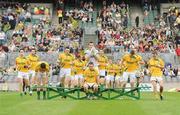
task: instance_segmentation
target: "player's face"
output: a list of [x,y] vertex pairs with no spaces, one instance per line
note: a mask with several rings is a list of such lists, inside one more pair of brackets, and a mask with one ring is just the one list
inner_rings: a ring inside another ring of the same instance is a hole
[[112,60],[109,60],[109,64],[112,64],[113,63]]
[[94,46],[94,44],[92,43],[89,44],[89,49],[93,48]]
[[36,53],[35,49],[34,51],[33,49],[31,52],[32,55],[35,55]]
[[68,53],[66,54],[70,53],[70,50],[69,49],[65,49],[65,53]]
[[94,65],[92,64],[90,64],[89,67],[90,70],[93,70]]
[[23,57],[24,56],[24,52],[25,51],[21,50],[20,49],[19,56]]
[[120,61],[119,59],[117,64],[121,64],[121,59]]
[[75,57],[79,60],[81,60],[83,58],[80,56]]
[[156,59],[157,58],[157,54],[155,53],[153,53],[153,57]]
[[46,71],[46,68],[41,68],[41,71],[44,72]]

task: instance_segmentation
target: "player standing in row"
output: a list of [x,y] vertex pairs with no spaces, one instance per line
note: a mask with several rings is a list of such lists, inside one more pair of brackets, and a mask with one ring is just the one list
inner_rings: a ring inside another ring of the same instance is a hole
[[110,59],[109,58],[108,63],[106,67],[106,70],[107,74],[105,78],[106,89],[107,88],[113,88],[114,80],[115,71],[114,70],[114,65],[112,59]]
[[29,63],[28,59],[24,56],[24,50],[21,49],[19,52],[19,55],[16,59],[16,69],[18,72],[18,77],[17,75],[19,84],[19,89],[21,96],[24,94],[26,94],[27,89],[30,88],[29,85],[29,72],[28,74],[29,70]]
[[114,68],[115,76],[114,75],[115,79],[114,77],[115,81],[115,88],[122,88],[123,78],[123,73],[126,67],[122,66],[124,65],[122,64],[120,59],[117,61],[118,62],[114,64]]
[[70,53],[70,51],[69,47],[66,47],[63,54],[62,52],[59,56],[58,62],[60,67],[61,68],[59,74],[60,74],[59,78],[60,76],[60,82],[61,86],[65,87],[66,88],[70,88],[73,80],[73,78],[71,74],[72,74],[72,71],[71,70],[73,62],[75,58],[73,54]]
[[122,65],[123,63],[126,68],[123,74],[123,87],[125,88],[128,81],[128,77],[130,80],[131,89],[135,88],[134,87],[134,85],[136,81],[136,76],[137,78],[136,74],[140,69],[140,65],[144,64],[144,63],[141,56],[137,54],[136,53],[135,49],[132,49],[130,53],[129,54],[125,54],[122,58]]
[[73,64],[74,79],[74,84],[73,82],[74,86],[81,87],[82,88],[84,84],[84,75],[83,77],[85,67],[86,65],[86,61],[83,60],[81,55],[79,53],[76,57],[76,59]]
[[154,50],[152,58],[148,61],[148,67],[150,72],[151,78],[150,80],[153,86],[153,92],[157,99],[158,95],[157,88],[157,84],[161,85],[160,86],[159,92],[160,91],[159,95],[161,100],[163,100],[163,94],[162,96],[163,90],[163,77],[162,79],[163,74],[164,62],[159,56],[158,58],[158,54],[156,50],[155,52]]
[[[29,72],[30,82],[31,88],[34,84],[38,84],[36,82],[35,69],[36,66],[39,61],[40,61],[39,56],[36,55],[36,50],[34,49],[32,49],[31,52],[27,57],[28,60],[30,65],[29,66]],[[32,91],[30,91],[30,94],[32,94]]]
[[96,58],[98,62],[99,76],[99,81],[101,88],[103,88],[105,83],[106,69],[106,67],[108,63],[108,57],[105,55],[103,50],[99,50],[99,54],[95,56],[97,57]]
[[124,70],[123,65],[122,65],[120,60],[117,61],[117,63],[113,63],[113,62],[110,58],[108,64],[106,67],[107,75],[105,80],[106,82],[106,88],[121,88],[122,86],[123,79],[122,75]]

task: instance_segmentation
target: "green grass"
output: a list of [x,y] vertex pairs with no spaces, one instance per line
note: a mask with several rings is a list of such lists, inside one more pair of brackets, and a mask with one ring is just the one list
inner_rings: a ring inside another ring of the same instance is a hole
[[126,98],[122,100],[81,100],[63,99],[57,98],[52,100],[40,101],[36,100],[36,96],[35,95],[31,97],[28,95],[29,96],[20,97],[18,93],[10,92],[11,93],[6,93],[0,92],[0,115],[180,115],[180,108],[179,110],[180,102],[180,93],[166,93],[164,94],[165,98],[165,100],[161,101],[159,100],[155,100],[151,93],[143,93],[142,96],[141,100],[133,100],[129,98]]

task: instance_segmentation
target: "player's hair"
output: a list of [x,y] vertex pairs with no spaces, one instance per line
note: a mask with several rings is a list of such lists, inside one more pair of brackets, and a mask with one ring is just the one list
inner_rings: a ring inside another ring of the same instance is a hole
[[46,67],[46,64],[45,63],[41,63],[40,67],[43,69],[47,68]]
[[81,57],[80,53],[78,53],[74,56],[76,56],[76,58],[80,58]]
[[88,43],[90,44],[93,43],[91,44],[95,43],[91,41],[91,42]]
[[36,49],[34,48],[32,48],[31,51],[33,51],[33,49],[36,53]]
[[155,50],[151,53],[157,55],[158,54],[157,50]]
[[71,49],[69,47],[65,47],[65,49]]
[[89,62],[89,65],[94,65],[94,63],[93,62]]
[[131,55],[134,55],[135,54],[135,50],[133,48],[130,52]]
[[22,50],[23,52],[24,50],[25,49],[20,49],[19,52]]

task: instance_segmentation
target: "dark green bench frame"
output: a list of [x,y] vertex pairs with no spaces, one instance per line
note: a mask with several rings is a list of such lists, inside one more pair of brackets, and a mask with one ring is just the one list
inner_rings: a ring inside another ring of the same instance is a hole
[[[125,88],[126,90],[124,90],[121,88],[115,88],[103,89],[99,89],[97,93],[93,94],[93,93],[90,94],[98,98],[99,99],[110,100],[117,99],[123,96],[125,96],[135,99],[139,100],[141,97],[141,89],[147,89],[151,87],[135,87],[135,88],[131,90],[130,86]],[[35,87],[32,89],[43,88],[47,88],[47,99],[52,99],[58,97],[67,97],[72,99],[79,100],[86,99],[87,97],[85,91],[80,88],[72,88],[56,87],[48,86],[46,87]],[[54,95],[53,93],[54,91]],[[128,92],[127,90],[128,89]]]

